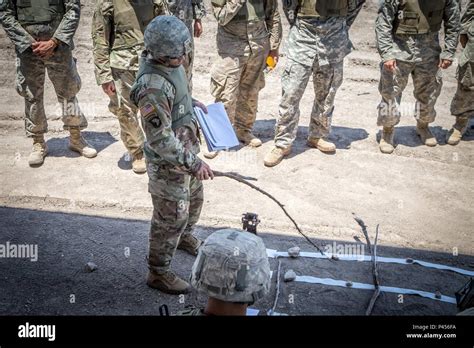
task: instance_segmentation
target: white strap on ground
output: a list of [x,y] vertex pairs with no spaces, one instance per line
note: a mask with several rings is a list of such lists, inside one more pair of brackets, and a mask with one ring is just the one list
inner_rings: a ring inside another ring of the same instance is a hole
[[[375,290],[375,286],[371,284],[353,282],[350,287],[347,286],[348,281],[341,280],[337,280],[329,278],[320,278],[309,276],[297,276],[294,282],[301,282],[308,283],[319,284],[349,288],[359,289],[368,290]],[[412,295],[416,295],[434,300],[455,304],[456,304],[456,298],[450,297],[443,295],[438,299],[434,293],[410,289],[384,286],[380,286],[380,292],[386,292],[400,294]]]
[[[424,267],[437,269],[442,270],[446,270],[458,273],[464,275],[474,277],[474,271],[467,270],[455,267],[439,264],[432,263],[414,259],[415,260],[407,259],[395,258],[381,257],[377,257],[377,262],[384,263],[389,263],[407,265],[416,264]],[[370,262],[372,261],[371,256],[365,255],[346,255],[334,254],[334,256],[343,261],[349,261]],[[321,253],[311,252],[300,252],[300,257],[314,258],[321,259],[331,259],[333,255],[332,253],[326,253],[323,256]],[[271,249],[267,249],[267,253],[268,257],[273,258],[283,257],[290,258],[288,252],[283,252]]]

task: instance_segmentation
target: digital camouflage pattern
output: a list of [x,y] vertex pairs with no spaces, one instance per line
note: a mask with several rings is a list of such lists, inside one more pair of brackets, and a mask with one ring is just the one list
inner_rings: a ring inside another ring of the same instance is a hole
[[148,52],[152,55],[154,59],[165,58],[179,58],[189,53],[192,49],[190,33],[183,22],[172,16],[162,16],[159,18],[155,18],[148,26],[144,36],[145,47]]
[[[44,107],[44,86],[46,70],[55,90],[59,102],[62,108],[62,119],[64,123],[64,129],[77,128],[83,129],[87,127],[87,121],[80,109],[76,96],[81,87],[81,80],[77,71],[75,60],[72,55],[73,43],[73,37],[78,27],[80,15],[80,2],[76,0],[62,0],[65,12],[61,19],[49,24],[45,23],[31,24],[23,26],[19,23],[16,10],[16,1],[8,0],[0,8],[0,20],[7,35],[14,44],[17,55],[16,64],[17,75],[16,80],[16,90],[25,100],[25,127],[27,136],[39,135],[47,132],[48,128]],[[61,42],[51,58],[41,58],[33,54],[31,46],[34,41],[48,40],[54,38]]]
[[191,37],[191,43],[192,49],[187,55],[185,63],[183,65],[185,69],[189,84],[190,89],[192,92],[192,82],[194,58],[195,54],[194,49],[194,27],[193,25],[195,20],[201,20],[206,14],[206,10],[204,4],[202,0],[167,0],[169,9],[172,14],[184,22],[190,33]]
[[255,20],[237,19],[237,15],[243,11],[249,2],[237,0],[212,0],[213,14],[218,22],[217,40],[218,58],[214,64],[211,73],[211,93],[217,102],[223,102],[230,120],[235,129],[246,130],[250,131],[253,127],[256,117],[259,91],[265,86],[264,70],[266,66],[266,60],[270,50],[277,50],[280,46],[282,34],[281,20],[276,0],[266,0],[262,2],[264,11],[260,14],[260,18]]
[[[133,156],[143,151],[144,137],[137,116],[138,108],[130,101],[130,91],[135,79],[139,64],[139,58],[144,48],[143,32],[147,23],[156,16],[168,14],[165,0],[147,0],[140,3],[140,10],[134,10],[135,3],[127,0],[97,0],[94,11],[92,25],[93,54],[94,58],[96,80],[99,85],[109,82],[114,81],[116,90],[116,94],[110,97],[109,110],[118,118],[121,131],[121,138],[129,153]],[[128,31],[122,30],[122,27],[128,27]],[[116,23],[121,20],[125,23]],[[143,18],[138,17],[143,13]]]
[[[129,26],[136,22],[140,23],[145,21],[137,17],[136,11],[131,11],[133,3],[128,0],[97,0],[93,15],[92,26],[93,51],[95,68],[95,73],[98,85],[108,82],[113,81],[112,68],[123,70],[138,71],[139,65],[139,58],[144,48],[143,30],[146,28],[142,27],[128,34],[126,38],[123,37],[124,33],[118,30],[114,21],[117,12],[124,12],[128,16],[135,16],[135,18],[130,18]],[[145,0],[142,5],[150,2],[148,6],[151,10],[151,19],[159,15],[169,14],[166,5],[166,0]],[[127,44],[117,44],[123,42],[127,39]]]
[[[391,0],[389,1],[384,1],[380,4],[379,11],[376,22],[376,39],[377,47],[383,62],[393,59],[409,62],[421,62],[423,57],[419,53],[427,50],[437,54],[442,59],[446,59],[453,60],[455,55],[458,42],[460,14],[458,1],[454,0],[446,0],[445,3],[443,16],[444,20],[445,41],[444,48],[442,52],[439,43],[439,32],[430,32],[426,34],[402,35],[393,34],[394,28],[397,21],[402,0]],[[433,0],[418,0],[421,2],[427,2]]]
[[53,38],[53,37],[66,45],[72,50],[74,47],[73,38],[78,27],[80,16],[80,0],[58,0],[63,3],[64,9],[64,14],[60,19],[62,20],[56,20],[49,24],[41,23],[23,26],[19,22],[16,8],[17,4],[17,0],[2,0],[2,4],[0,7],[0,20],[4,28],[7,35],[14,44],[17,53],[22,53],[31,47],[32,43],[36,40],[44,41]]
[[265,246],[261,238],[251,233],[232,229],[226,229],[214,232],[208,237],[200,248],[191,273],[191,283],[193,287],[208,296],[225,302],[248,303],[253,303],[267,295],[270,289],[270,267]]
[[[343,60],[352,50],[352,44],[349,38],[349,29],[360,11],[365,1],[360,0],[356,1],[348,1],[348,14],[344,17],[329,17],[325,19],[299,16],[291,2],[283,7],[289,18],[294,18],[295,23],[290,30],[287,47],[287,61],[285,69],[282,75],[282,97],[279,109],[279,117],[277,121],[275,132],[275,146],[284,149],[290,147],[296,137],[300,114],[299,105],[311,75],[313,79],[315,97],[312,108],[309,134],[309,138],[323,138],[330,135],[335,96],[343,81]],[[301,6],[301,0],[296,5]]]
[[457,72],[458,87],[451,106],[451,113],[455,116],[461,118],[474,117],[474,0],[470,0],[462,19],[462,29],[461,34],[467,35],[468,42],[461,55]]
[[[149,269],[157,273],[163,273],[168,270],[175,251],[182,235],[190,234],[193,227],[199,218],[203,202],[203,187],[201,182],[191,175],[201,166],[201,161],[197,156],[200,147],[197,123],[193,114],[186,75],[183,67],[171,68],[161,65],[145,52],[142,60],[141,67],[131,93],[131,99],[140,110],[143,126],[146,136],[145,153],[148,165],[147,171],[149,178],[149,191],[152,196],[154,209],[150,233]],[[165,46],[169,43],[167,39],[159,36],[151,36]],[[182,48],[183,42],[178,40],[174,43]],[[146,38],[149,31],[157,28],[149,27],[144,38]],[[146,46],[153,45],[154,41],[146,42]],[[182,110],[185,116],[191,113],[190,117],[181,117]],[[170,22],[161,17],[165,24]]]
[[409,76],[412,75],[414,86],[414,94],[416,99],[415,118],[420,121],[427,123],[433,122],[436,116],[435,105],[442,89],[442,71],[438,66],[441,59],[453,60],[458,40],[460,15],[458,2],[454,0],[446,0],[444,10],[445,48],[442,52],[439,42],[439,33],[401,35],[393,34],[393,30],[399,10],[400,0],[384,1],[380,6],[376,24],[377,46],[383,62],[393,59],[397,59],[397,68],[395,73],[388,72],[381,63],[381,77],[379,85],[379,90],[383,100],[379,106],[377,125],[381,126],[390,127],[397,125],[400,120],[400,105],[402,94],[408,82]]

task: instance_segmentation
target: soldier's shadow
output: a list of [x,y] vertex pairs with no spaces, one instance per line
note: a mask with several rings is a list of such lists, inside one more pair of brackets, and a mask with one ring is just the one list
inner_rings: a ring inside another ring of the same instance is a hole
[[[332,131],[328,139],[335,144],[337,150],[347,150],[351,148],[352,143],[363,140],[368,138],[369,134],[365,129],[359,128],[354,128],[337,126],[333,126]],[[259,137],[264,143],[271,142],[274,140],[275,120],[257,120],[254,129],[255,135]],[[297,137],[293,145],[293,150],[290,156],[291,157],[298,155],[306,151],[312,149],[306,145],[309,130],[309,126],[298,126]]]
[[[394,140],[396,145],[403,145],[409,147],[415,147],[424,146],[416,132],[416,126],[400,126],[395,128],[395,136]],[[443,128],[439,126],[433,126],[429,128],[433,134],[436,138],[439,145],[447,145],[447,137],[449,130]],[[474,141],[474,130],[468,130],[461,141]],[[377,135],[377,142],[380,142],[381,135],[382,131],[380,129]]]
[[[46,143],[48,148],[48,156],[53,157],[61,157],[76,158],[81,156],[77,153],[70,150],[68,146],[69,144],[69,136],[64,137],[47,139]],[[90,145],[96,149],[98,153],[99,153],[109,146],[118,141],[108,132],[92,132],[86,131],[81,133],[83,136]]]

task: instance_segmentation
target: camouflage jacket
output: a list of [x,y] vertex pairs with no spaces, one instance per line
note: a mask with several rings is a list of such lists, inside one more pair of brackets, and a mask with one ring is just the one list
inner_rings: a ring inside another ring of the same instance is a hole
[[[349,1],[349,11],[347,17],[334,17],[324,20],[302,17],[295,17],[295,22],[291,29],[287,44],[288,56],[291,59],[301,64],[308,66],[313,66],[314,60],[318,59],[319,65],[322,66],[342,61],[352,50],[353,46],[349,37],[349,30],[366,1],[364,0]],[[288,17],[288,12],[293,9],[284,5],[284,10]]]
[[[147,140],[145,144],[144,150],[147,160],[153,164],[177,170],[184,173],[192,173],[201,166],[201,161],[197,155],[200,151],[197,120],[192,120],[193,124],[183,126],[173,130],[173,119],[172,115],[176,93],[175,87],[167,79],[160,75],[156,74],[145,74],[136,80],[130,95],[131,99],[139,108],[142,118],[142,123]],[[141,59],[141,64],[159,64],[155,61],[146,57],[145,52]],[[183,69],[183,74],[185,74],[182,66],[176,69]]]
[[474,62],[474,0],[470,0],[470,1],[462,18],[462,29],[461,33],[468,35],[468,42],[461,55],[459,62],[461,66],[466,64],[468,61],[472,65]]
[[470,31],[471,35],[473,33],[472,28],[474,24],[474,0],[469,0],[469,3],[462,17],[461,24],[462,28],[461,29],[461,34],[468,34]]
[[204,5],[202,0],[174,0],[172,1],[168,1],[168,7],[171,13],[175,16],[180,19],[185,23],[188,28],[191,28],[193,20],[200,20],[205,16],[206,12]]
[[278,9],[278,4],[277,0],[263,0],[266,13],[266,17],[265,21],[257,22],[233,22],[232,20],[242,7],[245,1],[237,0],[227,0],[224,6],[219,6],[212,2],[213,11],[214,15],[218,22],[218,40],[226,41],[234,47],[233,51],[242,51],[248,46],[269,38],[270,42],[270,48],[274,50],[279,48],[282,37],[282,31],[281,18]]
[[[139,67],[139,57],[144,48],[143,42],[130,49],[113,49],[114,37],[114,6],[112,0],[97,0],[93,15],[92,28],[93,51],[96,79],[99,86],[107,82],[113,81],[111,68],[115,68],[125,70],[137,71]],[[169,14],[165,0],[154,0],[155,5],[154,16]]]
[[[400,35],[394,34],[394,27],[399,10],[401,0],[392,0],[390,1],[384,1],[380,6],[375,28],[377,40],[377,47],[383,62],[394,59],[396,59],[408,62],[422,61],[428,52],[439,52],[439,33],[432,33],[417,35]],[[456,52],[460,28],[460,14],[459,5],[457,0],[446,0],[443,18],[445,35],[445,47],[439,58],[453,60]]]
[[[0,21],[4,28],[7,35],[14,44],[17,52],[22,53],[29,48],[35,40],[33,31],[44,32],[50,29],[48,25],[42,24],[35,25],[32,31],[28,31],[18,22],[16,0],[0,0]],[[62,0],[64,6],[65,12],[59,25],[51,36],[65,44],[72,49],[74,48],[73,38],[78,27],[80,18],[80,0]]]

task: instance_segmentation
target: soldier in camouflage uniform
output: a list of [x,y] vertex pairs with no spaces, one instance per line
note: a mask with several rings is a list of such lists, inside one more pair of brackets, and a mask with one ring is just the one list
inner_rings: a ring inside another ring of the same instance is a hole
[[343,81],[343,59],[352,51],[352,45],[349,38],[349,30],[365,1],[359,0],[284,0],[284,12],[292,25],[288,40],[288,52],[286,68],[282,76],[282,97],[279,110],[279,117],[275,130],[275,145],[264,159],[264,164],[269,167],[278,165],[284,157],[290,154],[292,145],[296,137],[300,113],[299,105],[311,75],[313,78],[315,97],[311,117],[309,132],[308,145],[326,153],[333,153],[336,149],[335,145],[326,139],[330,133],[336,93]]
[[138,108],[130,101],[130,90],[139,66],[139,57],[144,47],[143,42],[143,33],[148,23],[156,16],[167,13],[165,0],[98,0],[96,4],[93,17],[92,28],[93,49],[96,79],[110,99],[109,110],[118,117],[122,140],[132,158],[132,168],[135,173],[146,173],[146,166],[143,153],[144,136],[137,117]]
[[48,126],[44,108],[44,86],[46,69],[55,90],[59,102],[62,108],[62,120],[64,124],[64,129],[70,131],[70,139],[69,148],[88,158],[96,157],[97,153],[81,136],[81,130],[87,127],[88,123],[80,109],[76,96],[80,89],[81,82],[72,53],[74,47],[73,38],[78,26],[80,17],[80,0],[58,0],[54,1],[44,0],[0,0],[0,20],[7,35],[14,44],[17,57],[17,73],[16,88],[18,92],[25,100],[25,125],[27,137],[33,137],[33,150],[28,159],[30,166],[37,166],[42,164],[47,153],[47,147],[45,142],[44,135],[48,130]]
[[173,15],[177,17],[183,21],[190,32],[192,44],[192,49],[187,56],[184,66],[189,83],[189,87],[192,93],[192,74],[194,59],[194,37],[199,38],[203,31],[201,20],[206,14],[204,5],[202,0],[167,0],[169,9]]
[[282,33],[281,21],[276,0],[211,0],[214,15],[218,22],[217,45],[219,57],[211,72],[211,93],[215,98],[217,102],[223,102],[230,120],[234,126],[237,136],[243,143],[255,147],[261,146],[262,142],[251,133],[256,118],[259,92],[265,85],[264,70],[266,66],[267,57],[271,56],[276,62],[278,58],[278,50],[280,45]]
[[184,23],[174,16],[159,16],[148,25],[144,36],[145,46],[136,80],[131,92],[131,98],[140,110],[143,125],[147,139],[144,150],[148,165],[149,187],[154,208],[150,232],[150,244],[148,261],[149,269],[147,285],[167,293],[176,294],[185,293],[190,290],[188,283],[177,276],[169,269],[176,248],[184,249],[195,256],[201,243],[191,232],[199,218],[203,202],[203,188],[201,180],[213,179],[213,173],[209,166],[198,158],[199,146],[198,124],[193,111],[193,106],[201,107],[207,113],[205,106],[191,97],[185,72],[182,66],[191,47],[191,37]]
[[[395,0],[383,2],[380,7],[376,25],[377,46],[382,59],[379,90],[382,96],[382,101],[379,107],[378,125],[383,127],[380,143],[380,149],[382,153],[391,154],[394,150],[394,127],[400,122],[400,104],[402,93],[406,86],[410,75],[412,75],[414,86],[414,95],[417,101],[415,116],[417,123],[416,130],[421,139],[422,143],[428,146],[437,146],[437,140],[428,127],[436,118],[435,104],[442,88],[442,69],[446,69],[451,65],[455,55],[458,40],[460,16],[458,2],[454,0]],[[445,48],[442,53],[439,41],[439,32],[444,21],[445,35]]]
[[209,236],[199,250],[199,253],[194,263],[191,274],[191,283],[194,288],[208,296],[207,304],[205,309],[190,307],[178,313],[178,315],[188,316],[219,315],[245,316],[247,307],[267,295],[269,291],[271,278],[270,267],[265,246],[261,238],[251,233],[232,229],[218,230]]
[[469,0],[468,6],[462,19],[462,29],[460,38],[461,44],[464,49],[460,58],[457,72],[458,86],[457,90],[451,105],[451,112],[456,118],[456,122],[448,134],[448,144],[453,145],[457,145],[461,140],[468,127],[469,119],[474,116],[474,0]]

